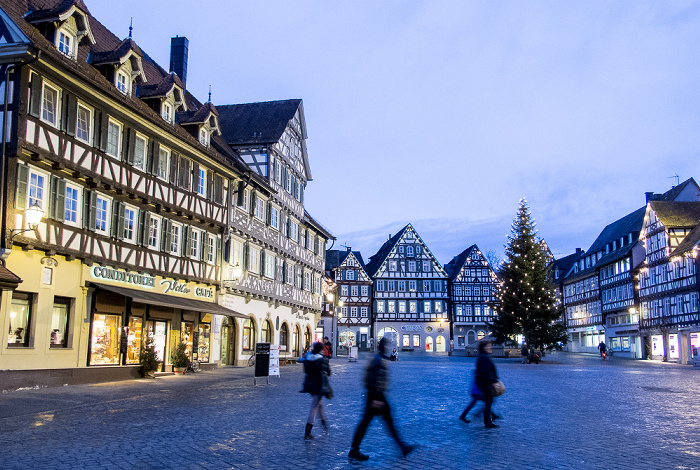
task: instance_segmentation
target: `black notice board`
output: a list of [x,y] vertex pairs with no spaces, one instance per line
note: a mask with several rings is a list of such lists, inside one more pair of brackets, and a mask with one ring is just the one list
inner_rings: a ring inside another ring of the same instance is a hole
[[256,343],[255,356],[255,377],[269,377],[269,359],[270,343]]

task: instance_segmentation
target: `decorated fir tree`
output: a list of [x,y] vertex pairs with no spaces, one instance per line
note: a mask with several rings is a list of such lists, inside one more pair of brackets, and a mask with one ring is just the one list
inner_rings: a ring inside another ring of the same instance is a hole
[[513,222],[505,252],[506,260],[502,263],[499,275],[500,279],[496,294],[498,301],[494,306],[497,316],[490,325],[491,331],[497,342],[505,343],[513,340],[515,335],[523,334],[527,344],[538,349],[555,345],[560,342],[565,343],[567,339],[565,326],[561,320],[562,312],[557,300],[557,289],[552,279],[550,269],[551,258],[544,242],[538,238],[535,224],[526,201],[521,198],[517,215]]

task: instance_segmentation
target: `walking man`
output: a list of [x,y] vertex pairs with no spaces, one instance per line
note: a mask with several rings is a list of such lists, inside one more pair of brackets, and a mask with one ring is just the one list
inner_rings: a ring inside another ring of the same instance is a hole
[[401,440],[394,425],[389,404],[385,396],[388,385],[387,355],[390,341],[385,336],[378,342],[378,352],[370,362],[365,373],[365,385],[367,392],[367,399],[363,417],[356,430],[353,438],[351,450],[348,455],[349,459],[360,461],[366,461],[370,457],[360,452],[360,446],[370,422],[376,416],[380,416],[384,419],[389,431],[405,456],[414,450],[416,446],[411,444],[407,444]]

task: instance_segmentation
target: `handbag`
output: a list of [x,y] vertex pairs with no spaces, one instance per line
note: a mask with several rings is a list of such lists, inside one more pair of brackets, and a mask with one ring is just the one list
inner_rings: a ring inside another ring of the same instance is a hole
[[492,384],[491,385],[491,391],[493,396],[496,397],[503,395],[505,392],[505,385],[499,380]]

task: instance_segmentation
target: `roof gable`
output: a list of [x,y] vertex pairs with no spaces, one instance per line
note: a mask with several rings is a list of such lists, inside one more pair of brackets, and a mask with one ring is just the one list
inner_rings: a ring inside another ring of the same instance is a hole
[[414,238],[421,245],[423,253],[427,254],[430,259],[432,265],[436,267],[436,274],[447,277],[447,273],[442,266],[429,249],[425,243],[410,223],[405,226],[395,235],[388,240],[380,249],[376,254],[370,257],[370,261],[367,266],[367,272],[373,278],[378,277],[386,271],[386,262],[390,255],[395,254],[397,245],[402,241],[406,239],[410,236]]

